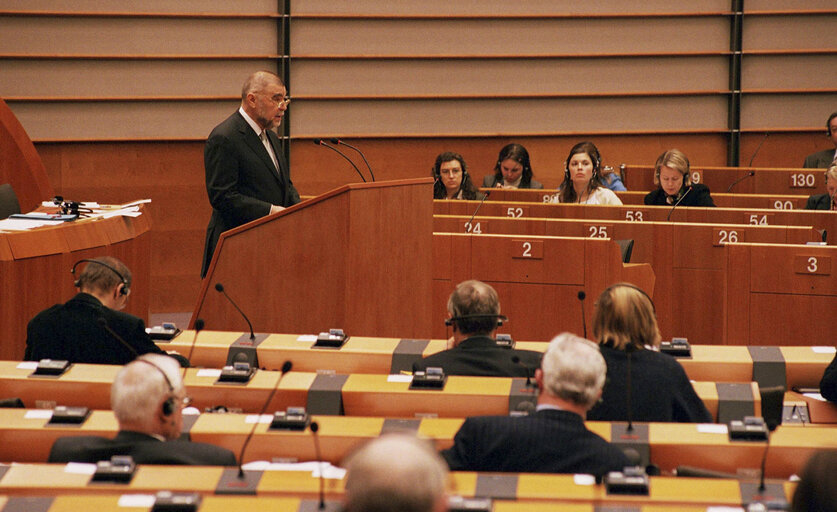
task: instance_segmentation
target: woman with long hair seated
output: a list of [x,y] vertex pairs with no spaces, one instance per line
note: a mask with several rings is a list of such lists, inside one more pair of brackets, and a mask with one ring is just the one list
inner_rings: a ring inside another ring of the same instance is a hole
[[630,402],[631,420],[645,422],[685,422],[710,423],[714,420],[694,389],[682,366],[676,359],[658,351],[661,341],[653,303],[645,292],[631,284],[619,283],[604,290],[596,303],[593,331],[607,366],[607,378],[600,402],[587,413],[587,420],[616,421],[625,421],[629,420],[627,384],[630,381]]
[[600,177],[602,163],[600,154],[596,146],[591,142],[582,142],[574,145],[565,161],[565,175],[563,183],[559,186],[559,190],[549,201],[553,203],[570,203],[608,205],[622,205],[621,201],[614,192],[603,186]]
[[472,182],[463,157],[457,153],[451,152],[443,152],[437,156],[433,169],[433,175],[436,180],[434,184],[434,199],[463,199],[470,200],[481,199],[483,195],[478,190]]
[[715,207],[708,187],[698,183],[692,183],[689,161],[684,153],[676,149],[671,149],[660,155],[657,160],[655,165],[654,184],[659,187],[645,196],[644,201],[645,205],[669,205]]
[[484,176],[483,187],[522,189],[544,189],[543,185],[533,179],[533,173],[528,152],[523,145],[512,143],[505,146],[500,150],[493,175]]

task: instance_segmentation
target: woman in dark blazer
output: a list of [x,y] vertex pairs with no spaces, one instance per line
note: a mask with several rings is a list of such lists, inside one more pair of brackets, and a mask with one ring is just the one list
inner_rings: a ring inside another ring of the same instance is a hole
[[655,165],[654,184],[659,187],[645,196],[644,201],[645,205],[669,205],[715,207],[714,202],[710,194],[709,188],[702,184],[692,183],[689,162],[685,154],[675,148],[663,153],[657,160]]
[[482,186],[486,188],[496,187],[501,188],[540,189],[544,188],[542,184],[533,180],[533,173],[528,152],[525,147],[519,144],[512,143],[505,146],[501,149],[492,175],[485,176]]
[[[605,421],[681,422],[710,423],[714,420],[694,390],[682,366],[671,356],[659,352],[661,337],[658,329],[653,303],[644,291],[630,284],[620,283],[607,288],[598,299],[592,332],[599,343],[607,366],[607,379],[603,389],[602,400],[588,412],[587,419]],[[630,419],[629,417],[627,385],[630,381]]]

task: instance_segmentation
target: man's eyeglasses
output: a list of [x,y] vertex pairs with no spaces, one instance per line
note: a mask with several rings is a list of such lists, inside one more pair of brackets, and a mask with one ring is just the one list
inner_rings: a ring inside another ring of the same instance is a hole
[[270,100],[278,106],[282,106],[286,107],[291,103],[291,98],[289,97],[272,96],[272,97],[264,93],[257,93],[262,95]]

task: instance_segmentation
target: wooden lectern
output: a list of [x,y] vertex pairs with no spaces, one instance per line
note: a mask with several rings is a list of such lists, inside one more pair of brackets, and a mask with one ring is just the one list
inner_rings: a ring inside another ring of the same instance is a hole
[[246,322],[222,294],[215,290],[216,283],[222,283],[226,292],[249,317],[256,332],[313,334],[339,327],[350,335],[430,337],[432,286],[432,178],[417,179],[346,185],[275,214],[258,219],[222,234],[202,286],[191,321],[193,327],[197,318],[205,319],[207,329],[249,331]]

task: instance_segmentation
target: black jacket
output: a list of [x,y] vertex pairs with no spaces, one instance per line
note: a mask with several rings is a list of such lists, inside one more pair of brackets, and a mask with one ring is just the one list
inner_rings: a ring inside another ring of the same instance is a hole
[[807,200],[805,207],[806,210],[831,210],[832,206],[830,197],[828,193],[824,194],[811,195]]
[[837,354],[835,357],[826,369],[820,383],[820,389],[823,397],[832,402],[837,402]]
[[[683,197],[678,207],[685,206],[713,207],[716,206],[710,194],[709,188],[702,184],[693,184],[690,191]],[[674,201],[670,204],[666,201],[667,196],[661,187],[647,194],[644,199],[644,205],[651,205],[674,206]]]
[[610,471],[621,470],[630,463],[622,451],[587,429],[581,416],[572,412],[559,410],[541,410],[531,415],[522,417],[492,416],[467,418],[455,436],[453,446],[441,453],[452,471],[528,472],[547,473],[581,473],[602,475]]
[[[534,376],[534,370],[540,367],[541,353],[533,351],[502,348],[498,347],[494,339],[483,336],[475,336],[464,340],[454,348],[430,355],[413,364],[413,371],[425,370],[429,367],[442,367],[447,375],[515,377],[527,377],[527,368],[530,377]],[[520,363],[511,362],[514,356],[520,357]]]

